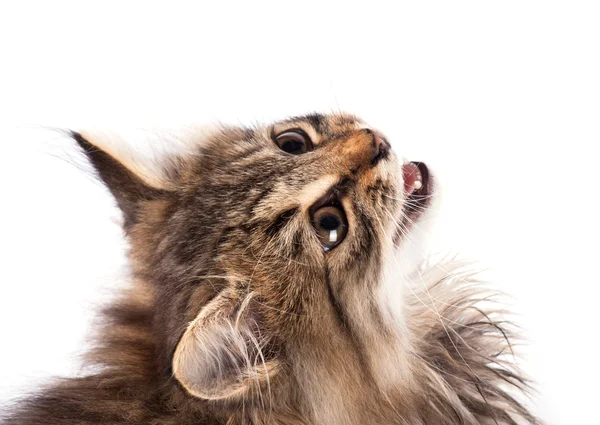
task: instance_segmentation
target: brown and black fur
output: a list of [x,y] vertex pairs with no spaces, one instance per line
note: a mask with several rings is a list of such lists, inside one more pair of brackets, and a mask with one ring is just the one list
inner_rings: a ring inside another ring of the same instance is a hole
[[[314,114],[262,127],[250,128],[223,127],[186,153],[152,165],[151,179],[87,136],[73,132],[73,137],[88,157],[123,212],[125,232],[131,247],[132,284],[119,300],[106,309],[96,348],[88,356],[89,373],[81,377],[60,380],[17,403],[1,420],[4,425],[181,424],[304,424],[496,424],[539,423],[520,402],[529,385],[513,363],[510,342],[514,337],[475,279],[454,263],[418,268],[411,279],[399,279],[398,285],[414,283],[417,275],[427,287],[414,287],[404,295],[404,316],[397,328],[391,325],[390,315],[374,296],[382,282],[382,265],[403,208],[402,184],[391,171],[400,164],[394,155],[373,162],[373,132],[352,116]],[[341,200],[348,216],[351,232],[339,246],[326,253],[320,247],[307,218],[313,205],[331,196]],[[303,129],[313,141],[314,151],[295,157],[279,150],[272,140],[275,134],[289,128]],[[194,358],[196,338],[209,353]],[[406,222],[401,233],[409,234]]]

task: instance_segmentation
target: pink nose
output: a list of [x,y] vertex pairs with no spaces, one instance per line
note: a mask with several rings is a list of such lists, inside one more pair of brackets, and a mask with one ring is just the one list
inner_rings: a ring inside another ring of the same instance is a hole
[[372,151],[371,164],[375,165],[381,160],[388,156],[390,149],[391,149],[389,143],[381,135],[374,131],[369,129],[364,130],[373,138]]

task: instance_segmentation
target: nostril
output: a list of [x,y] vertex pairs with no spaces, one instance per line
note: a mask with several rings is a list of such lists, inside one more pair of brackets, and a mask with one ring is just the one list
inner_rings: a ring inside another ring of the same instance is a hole
[[374,166],[380,161],[388,156],[390,150],[390,146],[388,142],[382,136],[375,132],[369,129],[366,129],[366,132],[372,136],[373,142],[373,152],[372,156],[371,163]]

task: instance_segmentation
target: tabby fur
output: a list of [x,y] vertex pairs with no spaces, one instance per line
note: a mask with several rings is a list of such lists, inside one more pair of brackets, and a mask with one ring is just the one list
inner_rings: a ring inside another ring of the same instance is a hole
[[[140,158],[112,139],[92,133],[71,134],[114,196],[123,214],[123,227],[130,246],[131,286],[103,312],[103,323],[94,349],[87,355],[88,374],[57,381],[14,404],[1,420],[4,425],[90,425],[94,424],[137,425],[318,425],[388,424],[417,425],[471,424],[539,424],[522,402],[530,386],[513,359],[512,344],[518,340],[493,294],[454,259],[424,266],[412,259],[423,221],[436,194],[432,180],[431,200],[412,207],[403,191],[402,158],[393,153],[374,164],[372,148],[374,131],[354,116],[313,114],[253,128],[221,126],[189,144],[183,152]],[[338,196],[347,216],[349,230],[345,240],[330,251],[323,250],[309,221],[310,210],[320,198]],[[273,143],[274,136],[288,129],[300,129],[310,138],[315,149],[302,155],[289,155]]]

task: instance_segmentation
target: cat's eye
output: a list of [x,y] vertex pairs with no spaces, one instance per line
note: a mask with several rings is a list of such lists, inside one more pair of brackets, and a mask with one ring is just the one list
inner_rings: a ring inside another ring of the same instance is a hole
[[293,155],[297,155],[305,153],[312,149],[312,144],[308,136],[302,130],[288,130],[276,136],[274,140],[280,149]]
[[331,205],[324,206],[316,210],[313,215],[312,222],[318,237],[324,249],[327,251],[339,244],[345,237],[348,230],[348,226],[345,214],[341,208]]

